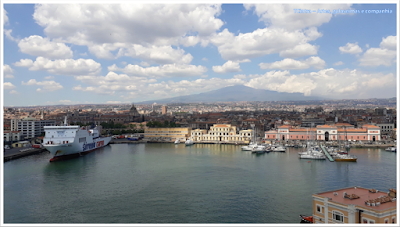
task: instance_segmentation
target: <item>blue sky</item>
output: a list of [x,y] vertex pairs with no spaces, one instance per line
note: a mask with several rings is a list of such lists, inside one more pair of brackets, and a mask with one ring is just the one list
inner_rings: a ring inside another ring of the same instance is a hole
[[[299,92],[305,95],[342,99],[361,98],[388,98],[396,96],[397,54],[397,5],[393,4],[200,4],[169,4],[163,5],[126,3],[129,5],[111,4],[15,4],[5,2],[3,6],[3,58],[2,70],[4,106],[14,106],[101,103],[131,103],[199,93],[239,84],[255,88],[284,92]],[[332,13],[295,13],[294,9],[328,10]],[[332,14],[337,9],[359,11]],[[392,12],[371,11],[388,9]]]

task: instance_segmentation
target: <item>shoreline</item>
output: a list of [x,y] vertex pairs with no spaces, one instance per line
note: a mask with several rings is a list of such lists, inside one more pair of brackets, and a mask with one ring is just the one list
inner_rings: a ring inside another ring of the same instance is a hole
[[[19,148],[11,154],[5,154],[5,150],[3,154],[4,157],[3,162],[5,162],[40,153],[47,151],[45,148]],[[174,141],[157,141],[145,140],[133,141],[125,139],[112,139],[109,144],[131,144],[154,143],[174,143]],[[351,148],[380,148],[382,149],[395,146],[394,144],[358,144],[356,145],[352,145]],[[211,144],[230,145],[234,145],[239,146],[248,145],[247,143],[225,142],[220,141],[222,142],[216,141],[218,142],[202,141],[198,141],[193,144]],[[22,150],[25,149],[30,149],[26,151],[19,151],[17,150]],[[7,150],[10,151],[14,150],[17,148],[12,148],[14,149]],[[181,143],[179,144],[183,144],[185,143]],[[17,153],[14,152],[19,152]]]

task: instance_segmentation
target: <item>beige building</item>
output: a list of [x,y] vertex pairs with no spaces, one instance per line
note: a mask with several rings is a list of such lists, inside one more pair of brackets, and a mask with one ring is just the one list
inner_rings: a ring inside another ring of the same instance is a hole
[[207,130],[203,129],[194,129],[196,130],[192,130],[191,133],[191,137],[194,142],[198,141],[202,141],[203,140],[203,136],[207,134]]
[[3,137],[5,142],[14,141],[19,141],[20,139],[20,131],[4,131],[3,133]]
[[383,192],[373,189],[369,189],[358,187],[350,187],[341,189],[319,193],[313,195],[313,220],[314,224],[349,224],[353,223],[370,224],[380,223],[385,224],[393,224],[397,223],[396,208],[397,204],[396,197],[396,189],[389,189],[389,192]]
[[229,124],[213,124],[215,125],[211,126],[209,131],[198,129],[194,130],[192,130],[192,137],[193,141],[214,142],[250,142],[251,138],[253,138],[253,130],[241,130],[238,135],[236,132],[236,126],[233,126]]
[[144,134],[145,138],[150,139],[157,139],[175,141],[176,139],[189,138],[191,135],[191,128],[148,128],[144,130]]
[[163,116],[165,114],[167,114],[167,106],[163,105],[165,106],[162,106],[162,112]]

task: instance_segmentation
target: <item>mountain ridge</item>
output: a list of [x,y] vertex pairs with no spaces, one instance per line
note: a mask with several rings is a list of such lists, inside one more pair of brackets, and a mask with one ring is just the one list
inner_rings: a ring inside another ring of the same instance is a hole
[[247,86],[241,85],[235,85],[197,94],[195,94],[155,100],[150,100],[136,103],[139,104],[150,104],[155,102],[160,104],[167,103],[185,103],[208,102],[227,102],[250,101],[301,101],[318,100],[322,100],[322,98],[314,96],[304,96],[304,94],[296,92],[296,93],[279,92],[261,89],[255,89]]

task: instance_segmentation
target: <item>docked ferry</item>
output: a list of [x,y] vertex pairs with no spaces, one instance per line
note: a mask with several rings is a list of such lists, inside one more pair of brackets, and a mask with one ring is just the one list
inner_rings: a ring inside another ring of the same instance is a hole
[[97,127],[87,130],[83,127],[77,126],[71,126],[67,124],[67,117],[65,117],[64,124],[63,126],[44,126],[45,134],[42,145],[54,156],[49,162],[56,161],[62,159],[67,159],[80,156],[88,153],[98,148],[106,146],[111,141],[111,137],[100,137]]

